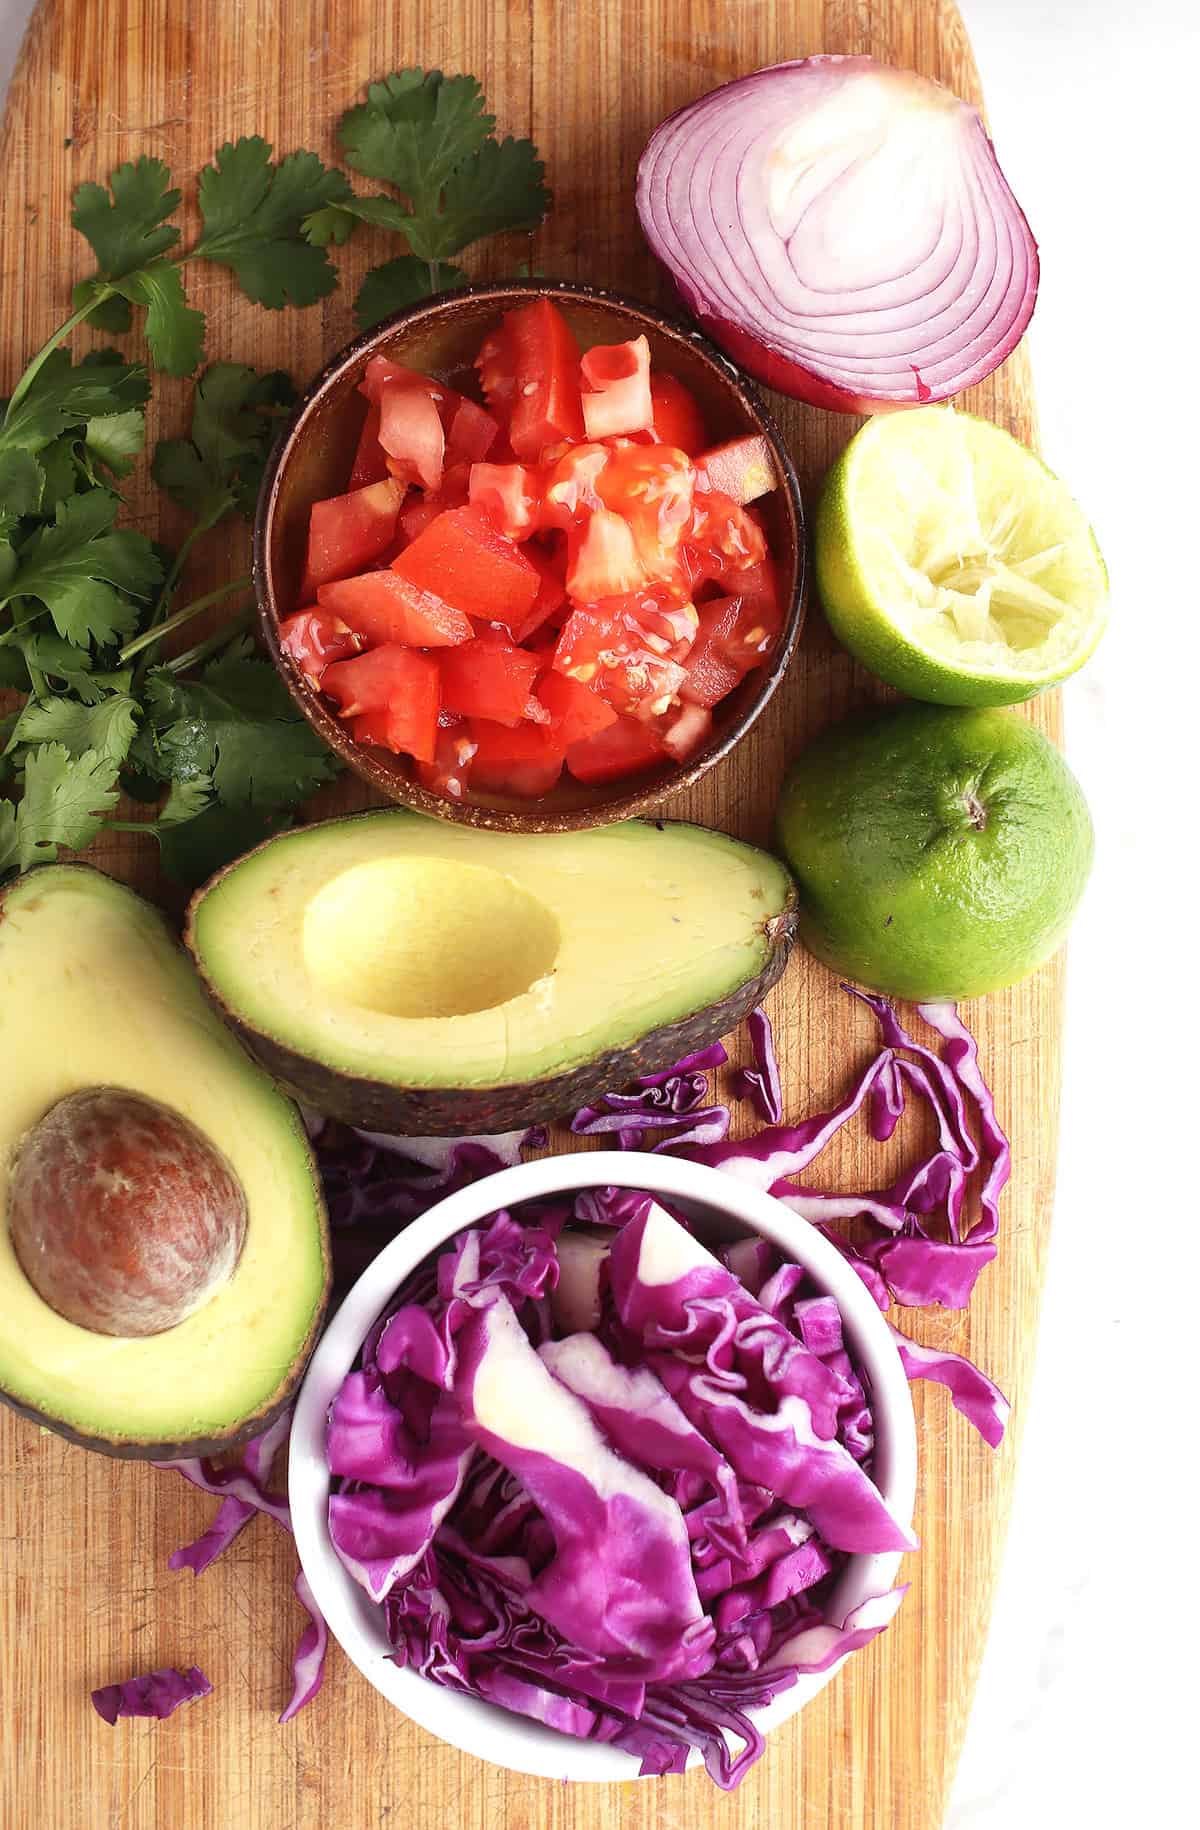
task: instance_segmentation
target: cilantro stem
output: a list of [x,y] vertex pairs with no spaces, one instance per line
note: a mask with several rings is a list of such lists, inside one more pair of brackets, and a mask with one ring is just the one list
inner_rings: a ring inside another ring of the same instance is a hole
[[[122,665],[127,664],[131,659],[195,617],[235,592],[245,590],[251,582],[249,575],[243,575],[190,602],[132,640],[121,649],[119,659]],[[189,535],[184,548],[193,536]]]
[[113,295],[112,287],[102,286],[86,304],[77,310],[55,330],[29,363],[14,388],[6,409],[6,420],[28,392],[35,378],[46,361],[73,330],[87,319],[99,304]]
[[216,653],[237,636],[251,627],[255,613],[253,606],[249,606],[208,638],[167,661],[164,666],[174,674],[181,674]]

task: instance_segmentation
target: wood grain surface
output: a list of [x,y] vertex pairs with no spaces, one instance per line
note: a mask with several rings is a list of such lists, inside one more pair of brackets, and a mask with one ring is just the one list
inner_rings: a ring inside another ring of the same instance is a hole
[[[323,1694],[286,1729],[276,1726],[301,1615],[291,1595],[292,1547],[262,1519],[202,1578],[166,1572],[169,1551],[199,1533],[215,1504],[173,1476],[83,1453],[5,1412],[0,1421],[0,1701],[0,1824],[7,1830],[531,1830],[727,1830],[937,1830],[968,1713],[1003,1540],[1032,1361],[1053,1181],[1059,1066],[1060,967],[1055,964],[1012,991],[966,1009],[1015,1147],[1015,1176],[1004,1203],[1000,1259],[984,1276],[969,1316],[937,1312],[906,1318],[921,1340],[971,1352],[1014,1398],[1015,1426],[998,1454],[983,1447],[937,1389],[918,1387],[921,1553],[906,1560],[912,1589],[898,1619],[784,1732],[735,1796],[723,1797],[703,1775],[581,1789],[509,1775],[444,1747],[394,1713],[333,1649]],[[335,122],[368,80],[413,62],[478,74],[503,132],[532,134],[546,160],[557,203],[543,231],[487,247],[476,271],[501,275],[526,258],[545,274],[611,284],[656,301],[667,292],[637,229],[632,203],[636,157],[661,116],[730,76],[813,51],[866,52],[925,72],[976,99],[977,75],[960,19],[947,0],[335,0],[41,0],[13,83],[2,143],[1,392],[66,311],[70,283],[88,270],[88,249],[67,225],[71,190],[140,152],[166,157],[191,197],[194,174],[225,138],[260,131],[282,152],[304,144],[333,159]],[[736,755],[670,810],[763,841],[785,762],[801,741],[856,704],[885,696],[833,643],[814,608],[788,681]],[[244,300],[221,270],[193,269],[188,283],[208,314],[209,354],[312,374],[352,333],[351,302],[361,273],[397,247],[372,231],[341,250],[342,290],[309,312],[265,313]],[[812,960],[798,956],[771,1000],[792,1115],[826,1104],[872,1045],[871,1021]],[[163,1723],[102,1724],[87,1703],[91,1686],[170,1663],[197,1663],[213,1678],[214,1696]],[[811,505],[815,484],[856,423],[775,399]],[[1025,357],[1021,351],[963,404],[1028,439],[1035,433]],[[151,843],[118,834],[94,848],[94,861],[166,902]],[[893,1166],[888,1153],[855,1136],[828,1153],[830,1186],[881,1186]],[[213,535],[189,573],[190,595],[244,570],[249,541],[241,528]],[[181,429],[185,384],[157,383],[155,428]],[[177,532],[152,492],[135,486],[132,506],[144,526]],[[323,794],[319,812],[367,804],[367,792],[349,781]],[[1057,700],[1045,698],[1030,715],[1057,737]]]

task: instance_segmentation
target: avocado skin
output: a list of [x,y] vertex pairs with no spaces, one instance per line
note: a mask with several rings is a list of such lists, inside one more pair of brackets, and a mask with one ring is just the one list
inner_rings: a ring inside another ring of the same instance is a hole
[[[234,1426],[207,1437],[189,1436],[183,1443],[133,1437],[120,1441],[79,1430],[55,1415],[23,1402],[0,1385],[0,1401],[23,1418],[59,1435],[76,1446],[96,1451],[115,1459],[164,1461],[218,1455],[238,1448],[259,1435],[292,1403],[324,1326],[332,1284],[332,1261],[328,1224],[322,1186],[314,1154],[309,1147],[308,1165],[321,1222],[320,1239],[323,1273],[321,1291],[310,1327],[282,1382],[266,1405]],[[67,871],[107,880],[107,874],[90,865],[75,861],[35,866],[0,889],[0,924],[5,920],[7,897],[43,870]],[[191,960],[161,910],[154,911],[173,950],[194,970]]]
[[187,911],[184,939],[201,980],[220,1015],[259,1064],[298,1102],[356,1128],[401,1136],[454,1136],[501,1133],[566,1118],[642,1075],[664,1071],[683,1057],[729,1035],[783,975],[799,923],[797,891],[792,884],[784,907],[764,924],[770,952],[761,971],[726,997],[671,1024],[646,1033],[633,1044],[600,1054],[577,1068],[536,1081],[484,1088],[411,1089],[331,1070],[243,1021],[227,1004],[209,980],[194,934],[195,915],[202,899],[243,860],[237,860],[195,892]]

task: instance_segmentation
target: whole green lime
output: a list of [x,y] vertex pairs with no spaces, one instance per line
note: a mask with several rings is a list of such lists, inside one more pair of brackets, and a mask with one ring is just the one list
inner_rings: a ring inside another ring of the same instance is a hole
[[1049,957],[1064,938],[1090,873],[1094,832],[1083,792],[1056,748],[1021,716],[996,710],[965,710],[913,704],[833,727],[802,751],[787,776],[777,812],[777,841],[799,884],[801,937],[813,954],[840,973],[876,990],[918,1001],[979,995],[1017,981]]

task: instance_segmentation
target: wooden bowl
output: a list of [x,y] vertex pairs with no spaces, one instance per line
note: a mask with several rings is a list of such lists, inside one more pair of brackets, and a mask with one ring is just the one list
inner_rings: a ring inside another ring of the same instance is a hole
[[[751,384],[698,332],[620,294],[569,283],[540,281],[486,284],[444,294],[391,318],[345,347],[313,382],[281,436],[264,476],[254,527],[254,581],[266,644],[296,703],[332,750],[383,796],[431,816],[481,827],[526,831],[557,831],[583,828],[639,815],[693,782],[719,762],[747,732],[774,692],[795,650],[805,616],[803,512],[794,468],[773,421]],[[757,503],[765,522],[769,549],[778,569],[785,618],[778,648],[766,667],[753,670],[716,710],[709,743],[691,759],[607,784],[583,785],[567,777],[537,801],[480,793],[455,802],[429,792],[417,781],[411,759],[357,743],[280,647],[279,622],[297,607],[312,502],[343,492],[368,405],[357,389],[369,358],[382,352],[478,398],[472,361],[485,335],[507,310],[546,294],[554,298],[583,347],[647,335],[654,367],[675,375],[697,398],[714,443],[748,433],[761,433],[770,443],[782,485]]]

